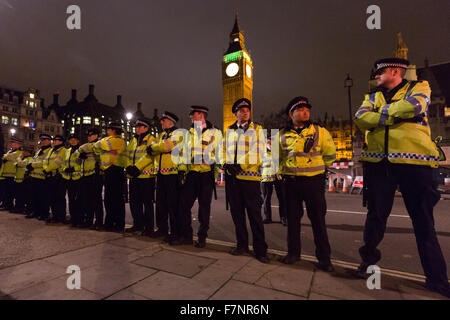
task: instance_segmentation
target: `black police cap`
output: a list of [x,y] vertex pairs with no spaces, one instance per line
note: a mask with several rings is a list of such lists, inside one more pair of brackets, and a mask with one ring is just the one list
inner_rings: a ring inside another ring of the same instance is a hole
[[134,125],[137,127],[138,126],[150,127],[151,125],[149,121],[143,118],[138,118],[140,119],[137,119]]
[[64,137],[60,135],[55,135],[52,140],[57,140],[63,142],[65,141]]
[[209,112],[209,108],[208,108],[204,106],[191,106],[191,110],[189,114],[191,115],[195,112],[202,112],[208,114]]
[[121,132],[122,128],[122,125],[120,123],[116,122],[111,122],[107,125],[107,129],[111,129],[120,130]]
[[91,128],[87,131],[87,135],[89,136],[94,135],[98,135],[100,134],[100,130],[97,128]]
[[296,109],[302,107],[306,107],[310,109],[313,107],[309,104],[309,102],[307,98],[302,96],[298,96],[298,97],[293,98],[288,104],[286,108],[286,112],[289,116],[289,113],[294,111]]
[[39,140],[43,140],[46,139],[51,140],[52,138],[50,135],[46,134],[40,134],[39,136]]
[[398,68],[407,69],[409,65],[410,64],[408,60],[400,58],[384,58],[377,60],[374,64],[374,73],[375,75],[381,73],[383,69],[388,68]]
[[250,100],[245,98],[240,98],[242,99],[238,99],[233,105],[232,108],[232,112],[235,113],[240,109],[244,107],[250,108],[248,109],[251,110],[251,102]]
[[161,120],[165,118],[166,118],[174,122],[174,123],[178,122],[179,118],[174,114],[170,112],[166,111],[164,111],[160,119]]

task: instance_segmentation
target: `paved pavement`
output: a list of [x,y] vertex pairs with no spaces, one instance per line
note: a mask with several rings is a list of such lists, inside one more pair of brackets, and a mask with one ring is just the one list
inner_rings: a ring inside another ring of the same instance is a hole
[[[166,300],[287,300],[381,299],[386,300],[421,299],[444,299],[439,295],[425,290],[420,279],[408,280],[385,270],[381,270],[381,289],[368,290],[365,280],[353,278],[348,274],[353,265],[336,262],[336,273],[327,273],[317,270],[311,262],[311,258],[304,256],[300,263],[288,267],[276,261],[282,252],[271,250],[269,255],[271,259],[270,264],[262,264],[251,256],[233,256],[229,254],[230,243],[209,240],[206,248],[198,249],[191,246],[172,247],[155,240],[144,237],[71,228],[65,225],[49,226],[40,221],[24,219],[21,215],[10,214],[3,211],[0,215],[0,299],[72,300],[77,299],[144,300],[149,299]],[[81,289],[67,290],[67,280],[71,275],[66,273],[68,266],[78,265],[81,271]]]

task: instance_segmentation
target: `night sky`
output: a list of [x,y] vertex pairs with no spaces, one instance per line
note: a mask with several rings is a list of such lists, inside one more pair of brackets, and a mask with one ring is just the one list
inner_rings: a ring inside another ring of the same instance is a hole
[[[239,22],[254,64],[254,99],[255,121],[265,114],[284,107],[294,96],[303,95],[308,97],[313,106],[312,118],[325,113],[348,117],[348,98],[343,83],[348,72],[354,80],[352,95],[354,112],[362,100],[373,62],[378,58],[391,56],[396,44],[396,33],[400,30],[409,49],[408,59],[420,68],[427,56],[431,64],[450,61],[449,20],[450,5],[448,0],[416,1],[284,1],[150,0],[0,0],[0,86],[21,90],[31,87],[40,89],[47,105],[51,103],[53,92],[61,92],[60,104],[69,100],[72,87],[78,90],[79,100],[86,96],[89,84],[95,84],[95,93],[100,102],[111,105],[115,104],[117,94],[122,94],[125,108],[134,112],[137,102],[142,102],[145,114],[152,117],[153,109],[174,111],[183,119],[183,125],[188,125],[188,107],[193,104],[207,105],[211,110],[210,119],[221,127],[222,119],[222,98],[221,59],[228,46],[230,32],[233,26],[235,9],[238,9]],[[72,4],[80,5],[82,14],[80,31],[71,31],[66,28],[66,8]],[[368,30],[366,9],[371,3],[381,6],[381,30]]]

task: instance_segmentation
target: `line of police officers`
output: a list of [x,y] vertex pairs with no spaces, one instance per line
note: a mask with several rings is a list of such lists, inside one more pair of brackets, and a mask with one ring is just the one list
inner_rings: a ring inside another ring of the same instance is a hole
[[[4,157],[0,171],[3,206],[7,211],[28,213],[27,218],[37,218],[51,223],[66,222],[65,192],[68,191],[70,222],[73,226],[124,232],[125,220],[125,205],[123,193],[125,173],[129,180],[130,208],[134,225],[125,232],[140,232],[148,237],[161,238],[172,245],[193,244],[201,249],[206,246],[217,168],[222,167],[225,173],[226,201],[229,205],[235,229],[237,244],[229,253],[240,256],[249,252],[247,217],[252,231],[255,258],[264,263],[268,262],[262,214],[261,182],[280,180],[283,188],[281,219],[287,223],[288,254],[280,260],[288,265],[300,261],[301,251],[300,228],[304,202],[312,227],[319,270],[334,271],[330,258],[331,253],[325,221],[326,209],[325,191],[326,169],[336,158],[336,149],[330,133],[324,128],[310,121],[310,103],[306,97],[299,96],[289,102],[285,110],[291,120],[289,124],[274,135],[268,148],[262,126],[250,120],[251,102],[244,98],[237,100],[232,109],[237,121],[226,130],[225,136],[207,120],[209,109],[203,106],[191,106],[190,115],[192,126],[187,130],[177,130],[178,116],[165,111],[161,118],[163,132],[157,138],[149,133],[150,124],[144,118],[136,121],[136,135],[127,146],[122,136],[122,126],[118,123],[110,123],[107,130],[108,136],[99,140],[99,133],[94,129],[89,131],[89,142],[80,146],[77,136],[69,136],[69,148],[64,148],[64,137],[40,135],[40,149],[32,157],[30,150],[20,150],[20,140],[11,139],[11,149]],[[432,187],[431,168],[437,166],[438,154],[430,136],[426,113],[430,97],[430,89],[427,82],[410,82],[401,79],[408,64],[406,60],[391,58],[375,62],[380,91],[368,95],[356,114],[356,124],[366,132],[366,145],[362,157],[365,169],[365,197],[369,205],[364,237],[365,245],[359,250],[363,261],[355,276],[365,277],[368,266],[377,262],[382,257],[377,247],[382,240],[396,187],[400,185],[408,211],[411,216],[419,250],[429,289],[448,296],[450,292],[446,272],[446,265],[434,230],[433,207],[438,201]],[[197,242],[193,242],[191,210],[197,199],[199,204]],[[103,184],[106,216],[103,224],[102,191]],[[265,222],[270,222],[271,216],[267,213]]]

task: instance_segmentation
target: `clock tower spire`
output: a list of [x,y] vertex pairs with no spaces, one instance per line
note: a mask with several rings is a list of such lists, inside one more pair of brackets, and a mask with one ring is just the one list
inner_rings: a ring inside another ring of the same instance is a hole
[[237,13],[236,13],[234,26],[230,34],[230,40],[228,48],[223,57],[222,62],[223,103],[223,130],[226,131],[228,127],[235,122],[235,117],[231,111],[233,103],[240,98],[246,98],[252,101],[253,79],[253,63],[250,55],[245,47],[245,39],[239,25]]

